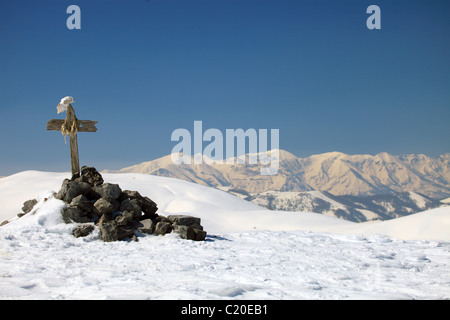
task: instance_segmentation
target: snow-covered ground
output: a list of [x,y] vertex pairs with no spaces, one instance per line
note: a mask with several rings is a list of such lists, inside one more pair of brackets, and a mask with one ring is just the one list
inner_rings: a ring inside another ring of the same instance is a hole
[[[109,243],[102,242],[97,231],[85,238],[75,238],[71,235],[72,225],[63,224],[59,211],[63,204],[54,198],[44,201],[54,191],[59,190],[62,182],[70,174],[27,171],[0,179],[0,221],[13,220],[0,228],[0,299],[399,299],[450,299],[450,207],[440,208],[385,222],[358,224],[317,214],[269,211],[222,191],[175,179],[138,174],[103,174],[105,181],[119,184],[122,189],[136,190],[155,201],[161,215],[186,213],[202,218],[202,224],[208,233],[206,242],[196,242],[180,239],[175,233],[164,236],[140,236],[138,242],[121,241]],[[37,210],[19,219],[14,218],[21,210],[22,202],[38,197]]]

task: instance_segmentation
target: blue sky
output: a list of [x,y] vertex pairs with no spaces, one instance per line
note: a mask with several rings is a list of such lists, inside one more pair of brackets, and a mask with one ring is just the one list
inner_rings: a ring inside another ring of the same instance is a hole
[[[433,156],[449,152],[450,116],[450,1],[350,0],[343,1],[263,0],[221,0],[41,1],[1,0],[0,8],[0,176],[30,169],[56,171],[70,171],[69,147],[60,133],[44,130],[48,119],[66,117],[56,114],[56,106],[62,97],[69,95],[75,98],[74,108],[79,119],[99,121],[97,133],[79,133],[80,163],[100,169],[116,169],[168,155],[176,143],[169,139],[176,128],[185,128],[193,132],[193,120],[202,120],[204,129],[280,129],[280,148],[302,157],[332,151],[354,154],[374,154],[385,151],[394,154],[421,153]],[[381,9],[381,30],[368,30],[366,7],[376,3]],[[73,3],[81,8],[81,30],[68,30],[66,8]]]

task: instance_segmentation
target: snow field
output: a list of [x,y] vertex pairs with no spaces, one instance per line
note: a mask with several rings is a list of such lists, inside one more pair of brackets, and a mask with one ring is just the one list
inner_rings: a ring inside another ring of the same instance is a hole
[[[160,214],[187,213],[202,217],[202,224],[208,233],[206,242],[196,242],[180,239],[176,234],[138,236],[139,242],[122,241],[107,243],[100,241],[98,229],[86,238],[75,238],[70,234],[74,226],[63,223],[59,213],[63,202],[52,198],[50,190],[58,191],[65,174],[52,174],[31,171],[0,179],[0,191],[9,192],[9,198],[0,192],[2,208],[0,218],[11,217],[20,210],[22,202],[33,197],[37,188],[44,191],[38,197],[39,202],[32,212],[0,228],[0,299],[270,299],[450,299],[450,242],[444,237],[440,240],[400,240],[395,235],[412,236],[398,226],[403,220],[407,230],[420,230],[414,234],[422,237],[431,236],[441,229],[446,230],[449,208],[432,210],[400,219],[387,225],[383,223],[357,224],[311,213],[283,213],[266,210],[221,191],[174,179],[135,174],[104,174],[105,181],[119,184],[122,189],[137,190],[143,195],[148,196],[158,204]],[[18,193],[25,197],[17,205]],[[395,236],[380,235],[389,232]]]
[[361,236],[324,234],[301,231],[253,231],[209,236],[205,242],[186,241],[175,235],[139,237],[139,242],[122,242],[105,243],[99,240],[98,232],[85,238],[75,238],[64,228],[54,226],[46,229],[29,228],[12,232],[0,231],[0,299],[7,299],[446,299],[450,298],[449,285],[450,244],[446,242],[394,240],[384,236],[365,237]]

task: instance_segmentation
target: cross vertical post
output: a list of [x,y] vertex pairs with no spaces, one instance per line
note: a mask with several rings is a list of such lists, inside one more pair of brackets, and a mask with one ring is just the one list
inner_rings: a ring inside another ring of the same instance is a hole
[[[77,120],[73,107],[69,104],[67,111],[66,124],[70,126],[72,131],[68,132],[69,138],[70,147],[71,155],[71,163],[72,175],[79,175],[80,173],[79,157],[78,148],[78,142],[77,137],[78,125],[76,124]],[[74,133],[72,132],[74,128],[76,128]]]
[[64,136],[69,135],[70,148],[71,158],[71,168],[73,177],[78,177],[80,174],[80,169],[78,147],[77,132],[97,132],[95,125],[98,121],[84,120],[78,120],[76,117],[75,112],[71,104],[68,104],[66,111],[67,113],[65,120],[59,119],[53,119],[47,122],[47,130],[61,131]]

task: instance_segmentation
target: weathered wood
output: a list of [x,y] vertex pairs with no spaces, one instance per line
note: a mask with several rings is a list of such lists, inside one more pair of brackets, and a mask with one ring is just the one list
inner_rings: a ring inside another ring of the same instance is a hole
[[[97,121],[85,120],[78,120],[79,127],[78,128],[78,132],[95,132],[98,130],[95,126],[95,124],[99,122]],[[61,131],[61,128],[65,121],[64,119],[52,119],[47,122],[47,130],[52,131]]]
[[77,135],[75,134],[70,134],[69,137],[70,141],[71,157],[71,162],[72,176],[80,176],[80,170],[79,159],[78,148]]
[[65,120],[59,119],[53,119],[47,122],[47,130],[51,130],[60,131],[65,135],[69,135],[71,156],[71,162],[72,176],[80,176],[80,169],[78,148],[77,133],[80,132],[97,132],[95,125],[98,121],[84,120],[78,120],[75,115],[75,112],[72,106],[69,104],[66,111],[67,115]]
[[77,137],[78,121],[75,115],[75,112],[72,106],[69,104],[66,112],[67,114],[65,126],[68,133],[70,140],[71,160],[72,176],[79,176],[80,174],[79,158],[78,147]]

